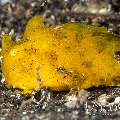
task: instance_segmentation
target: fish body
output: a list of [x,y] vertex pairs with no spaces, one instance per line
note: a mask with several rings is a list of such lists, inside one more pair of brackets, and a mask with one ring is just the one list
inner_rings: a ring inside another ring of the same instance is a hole
[[2,36],[2,53],[3,57],[2,68],[6,83],[10,86],[14,88],[22,90],[23,93],[29,93],[33,91],[33,90],[37,90],[43,87],[48,87],[56,91],[70,90],[72,88],[86,89],[94,86],[96,87],[101,85],[110,86],[119,86],[120,84],[120,37],[116,35],[109,33],[106,28],[102,27],[98,27],[84,24],[77,22],[66,23],[60,26],[56,26],[47,27],[44,23],[44,19],[40,16],[36,16],[30,19],[26,27],[22,40],[15,42],[11,42],[11,36],[6,34]]

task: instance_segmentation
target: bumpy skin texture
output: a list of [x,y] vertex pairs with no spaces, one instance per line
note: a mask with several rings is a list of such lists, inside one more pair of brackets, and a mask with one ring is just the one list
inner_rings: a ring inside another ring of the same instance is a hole
[[89,88],[94,86],[105,85],[107,86],[120,85],[120,71],[119,54],[114,55],[120,51],[120,37],[107,32],[106,28],[87,25],[79,23],[67,23],[61,26],[53,27],[48,27],[44,25],[44,19],[39,16],[34,16],[28,23],[25,30],[23,39],[19,42],[12,43],[10,35],[3,35],[2,38],[3,59],[2,66],[3,72],[5,79],[6,83],[14,88],[18,88],[24,91],[22,93],[29,93],[35,89],[39,89],[43,87],[49,87],[54,90],[60,91],[64,90],[68,90],[72,88],[78,88],[83,89]]

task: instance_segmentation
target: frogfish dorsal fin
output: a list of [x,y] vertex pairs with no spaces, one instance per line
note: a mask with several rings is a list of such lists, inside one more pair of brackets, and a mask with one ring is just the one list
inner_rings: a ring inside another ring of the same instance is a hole
[[44,29],[46,26],[44,24],[45,21],[43,17],[39,16],[35,16],[31,19],[30,19],[27,25],[24,33],[24,37],[30,36],[30,34],[38,30],[39,29]]

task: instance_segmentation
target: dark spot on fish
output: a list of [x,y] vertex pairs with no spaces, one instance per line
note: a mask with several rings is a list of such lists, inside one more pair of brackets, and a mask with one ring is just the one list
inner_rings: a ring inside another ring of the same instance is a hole
[[92,66],[92,62],[90,61],[84,61],[82,64],[83,66],[87,68],[91,68]]
[[72,72],[65,69],[64,66],[61,66],[56,68],[57,72],[60,72],[58,73],[63,74],[63,77],[64,79],[68,77],[67,76],[73,77],[72,76]]
[[63,38],[67,38],[67,35],[63,35]]
[[81,41],[84,37],[82,34],[76,33],[75,34],[75,39],[77,43],[80,43]]
[[24,50],[27,51],[26,47]]
[[37,49],[32,47],[28,48],[25,48],[24,51],[29,55],[34,54],[35,55],[37,51]]
[[[106,85],[106,79],[104,78],[100,78],[99,81],[103,84],[101,85]],[[96,77],[96,74],[95,75]]]
[[82,82],[81,81],[83,82],[85,80],[85,76],[77,72],[74,72],[72,76],[73,81],[76,82],[80,82],[78,81]]
[[18,60],[19,61],[21,61],[20,57]]
[[29,38],[26,38],[25,37],[24,42],[29,41]]
[[57,67],[56,71],[57,70],[59,72],[63,73],[67,70],[63,67],[65,66],[60,66],[62,67]]
[[71,50],[71,46],[65,46],[65,50],[69,50],[67,51]]
[[57,64],[58,54],[57,56],[56,51],[52,50],[53,51],[48,51],[44,53],[45,55],[45,59],[47,56],[47,59],[52,66],[55,66]]
[[85,56],[84,52],[80,51],[78,51],[80,56],[80,57],[84,57]]
[[30,63],[30,66],[32,66],[32,63]]
[[96,48],[98,51],[98,53],[101,53],[106,47],[106,45],[104,41],[97,41],[96,44]]
[[55,51],[50,51],[48,55],[49,59],[52,60],[56,61],[58,56],[57,55]]
[[120,84],[120,76],[115,76],[113,77],[114,85],[116,85]]
[[55,38],[59,40],[63,39],[63,36],[61,31],[54,31],[53,35],[54,37]]
[[105,35],[105,33],[97,30],[95,30],[92,32],[92,36],[95,37],[95,36],[98,37],[104,37]]

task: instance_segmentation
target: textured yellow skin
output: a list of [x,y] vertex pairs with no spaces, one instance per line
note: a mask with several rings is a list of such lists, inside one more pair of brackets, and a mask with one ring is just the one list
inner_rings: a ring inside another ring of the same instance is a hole
[[14,88],[18,88],[23,90],[23,93],[29,93],[35,89],[39,89],[43,87],[49,87],[54,90],[60,91],[64,90],[68,90],[72,88],[78,88],[83,89],[89,88],[95,86],[104,85],[109,86],[120,85],[120,64],[118,60],[114,56],[115,51],[120,51],[120,37],[107,32],[106,28],[87,25],[79,23],[67,23],[61,26],[53,27],[49,27],[45,26],[43,18],[39,16],[34,16],[28,23],[25,30],[23,39],[19,42],[11,42],[10,35],[3,35],[2,40],[2,46],[3,52],[2,50],[3,57],[2,68],[6,83]]

